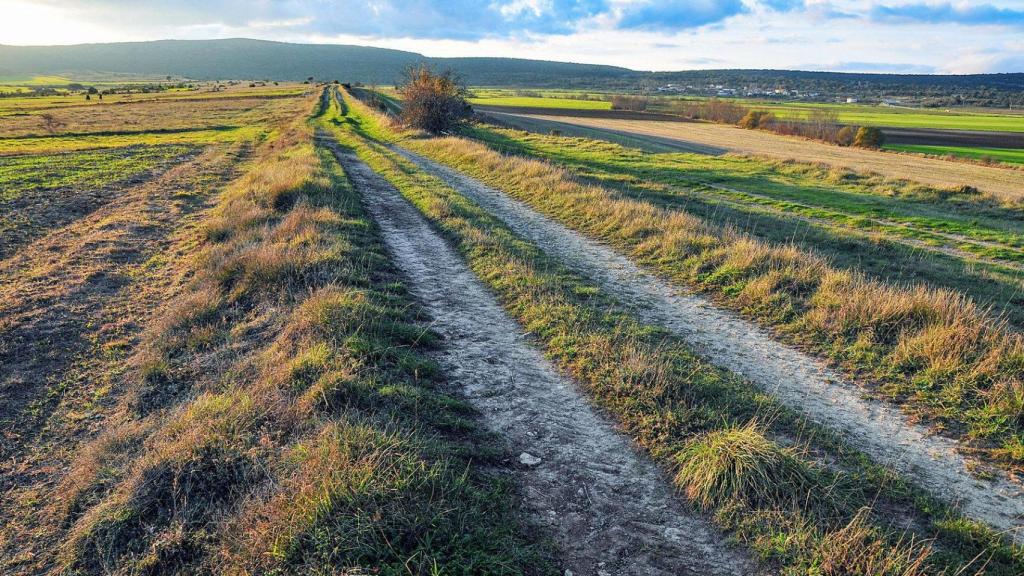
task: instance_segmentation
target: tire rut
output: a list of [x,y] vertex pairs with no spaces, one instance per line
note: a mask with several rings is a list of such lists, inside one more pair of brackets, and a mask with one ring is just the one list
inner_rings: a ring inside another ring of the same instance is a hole
[[1016,543],[1024,543],[1024,488],[1001,471],[993,470],[993,479],[980,479],[970,472],[981,464],[961,454],[959,441],[930,433],[925,427],[913,424],[893,405],[864,397],[864,390],[817,359],[774,340],[768,332],[698,295],[684,294],[660,278],[641,269],[628,258],[534,211],[531,207],[468,176],[397,146],[392,149],[495,215],[518,234],[531,241],[572,270],[595,281],[604,290],[629,306],[641,321],[662,325],[688,342],[700,355],[721,368],[737,373],[812,420],[841,434],[851,445],[958,508],[963,514],[1011,534]]
[[425,305],[446,344],[436,358],[447,377],[479,411],[487,427],[503,437],[514,454],[520,455],[511,473],[536,524],[547,529],[558,546],[566,574],[695,574],[755,574],[759,570],[744,554],[727,543],[722,534],[703,517],[685,509],[656,465],[636,452],[627,439],[613,430],[612,424],[592,408],[569,380],[563,378],[533,345],[461,258],[398,191],[353,155],[334,151],[379,227],[394,260],[409,280],[412,293]]

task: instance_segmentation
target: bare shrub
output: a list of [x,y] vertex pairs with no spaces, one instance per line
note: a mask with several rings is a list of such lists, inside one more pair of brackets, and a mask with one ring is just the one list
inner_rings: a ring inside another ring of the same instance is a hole
[[433,134],[439,134],[451,131],[471,114],[471,108],[465,98],[466,90],[459,83],[453,72],[449,70],[441,73],[435,73],[426,65],[410,68],[406,73],[406,81],[399,91],[404,102],[401,115],[401,121],[408,126],[428,131]]
[[740,122],[749,111],[746,107],[716,98],[703,101],[681,101],[677,107],[678,113],[689,118],[707,120],[715,122],[734,124]]
[[646,96],[636,96],[616,95],[611,98],[612,110],[644,111],[648,108],[649,100]]

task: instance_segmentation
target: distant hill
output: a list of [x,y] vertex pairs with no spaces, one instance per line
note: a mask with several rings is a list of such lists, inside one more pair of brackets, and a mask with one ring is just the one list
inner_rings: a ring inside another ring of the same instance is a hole
[[245,39],[166,41],[58,46],[0,46],[0,75],[107,73],[181,76],[194,79],[248,79],[303,80],[310,76],[321,79],[371,83],[392,83],[399,80],[405,68],[412,64],[426,62],[456,69],[468,84],[520,85],[541,85],[562,81],[566,84],[635,75],[631,70],[609,66],[503,58],[429,58],[417,53],[363,46],[316,44],[297,44]]
[[792,89],[803,93],[819,92],[824,97],[851,95],[877,100],[890,97],[912,97],[932,105],[980,104],[1002,106],[1024,104],[1024,73],[956,76],[839,73],[774,70],[707,70],[672,72],[645,72],[610,66],[507,58],[431,58],[412,52],[352,45],[298,44],[246,39],[216,40],[165,40],[148,42],[21,47],[0,45],[0,76],[43,74],[77,75],[103,73],[180,76],[194,79],[250,79],[303,80],[310,76],[322,80],[390,84],[400,80],[403,70],[411,64],[426,62],[442,68],[453,68],[468,85],[535,87],[577,87],[591,89],[625,90],[650,89],[669,83],[698,86],[697,93],[712,86],[727,86],[742,91],[751,87]]

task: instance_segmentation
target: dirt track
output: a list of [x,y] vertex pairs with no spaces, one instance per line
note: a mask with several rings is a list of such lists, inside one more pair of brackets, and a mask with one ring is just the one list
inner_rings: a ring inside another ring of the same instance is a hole
[[742,554],[725,544],[720,533],[704,519],[685,510],[656,466],[638,454],[625,438],[614,431],[612,425],[590,407],[571,382],[560,376],[473,274],[462,259],[392,186],[353,156],[341,153],[338,157],[380,227],[392,256],[433,318],[432,327],[443,335],[446,345],[438,360],[452,384],[459,386],[470,402],[481,412],[485,425],[505,439],[515,455],[526,453],[541,460],[534,464],[528,456],[513,463],[513,474],[537,523],[549,530],[561,552],[566,574],[584,575],[605,574],[756,574],[756,569]]
[[702,355],[719,366],[743,376],[812,419],[842,434],[851,444],[945,500],[958,504],[965,515],[987,522],[1000,530],[1017,530],[1016,539],[1024,542],[1021,520],[1024,516],[1024,489],[999,473],[993,482],[980,480],[971,475],[971,462],[957,451],[957,441],[930,434],[926,429],[909,423],[897,409],[881,402],[866,400],[858,387],[810,356],[774,341],[770,335],[749,322],[716,307],[704,297],[682,294],[660,279],[641,270],[627,258],[533,211],[526,205],[471,178],[405,150],[396,149],[420,167],[438,177],[506,223],[516,233],[528,239],[578,273],[590,277],[621,302],[630,303],[639,319],[664,326],[686,340]]
[[703,153],[701,149],[722,150],[783,160],[825,164],[861,172],[877,173],[890,178],[910,180],[934,186],[948,188],[969,185],[1000,197],[1017,201],[1024,199],[1024,172],[1007,168],[992,167],[925,157],[854,148],[844,148],[798,138],[710,123],[692,123],[537,115],[522,115],[502,113],[490,113],[502,121],[536,131],[538,120],[553,128],[582,126],[589,129],[606,130],[613,134],[652,138],[652,143],[664,145],[665,141],[676,142],[689,151]]

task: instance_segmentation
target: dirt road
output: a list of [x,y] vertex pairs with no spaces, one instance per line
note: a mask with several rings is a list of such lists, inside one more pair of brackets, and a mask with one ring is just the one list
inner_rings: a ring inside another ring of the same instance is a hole
[[815,421],[841,434],[854,446],[943,499],[958,505],[964,514],[1006,531],[1014,531],[1017,541],[1024,541],[1021,520],[1024,516],[1024,491],[1020,485],[997,472],[991,481],[974,478],[971,461],[959,452],[955,440],[930,434],[925,428],[909,423],[898,409],[882,402],[865,399],[860,388],[814,358],[773,340],[772,336],[751,323],[717,307],[703,297],[686,294],[635,265],[629,259],[536,212],[528,206],[469,177],[403,149],[396,149],[424,170],[436,176],[505,222],[514,232],[527,239],[577,273],[589,277],[620,302],[630,303],[634,314],[643,321],[664,326],[690,343],[700,354],[718,366],[744,376],[788,406],[794,407]]
[[560,549],[566,574],[584,575],[619,574],[757,574],[757,569],[738,551],[731,548],[708,520],[685,509],[657,467],[634,449],[626,438],[615,432],[611,423],[593,410],[571,382],[561,376],[528,339],[457,254],[397,190],[355,157],[341,152],[337,156],[380,227],[393,259],[409,280],[411,291],[421,300],[433,318],[432,327],[443,335],[446,346],[437,360],[452,383],[459,386],[469,401],[481,412],[485,425],[504,439],[519,458],[513,462],[513,475],[536,522],[547,528]]

